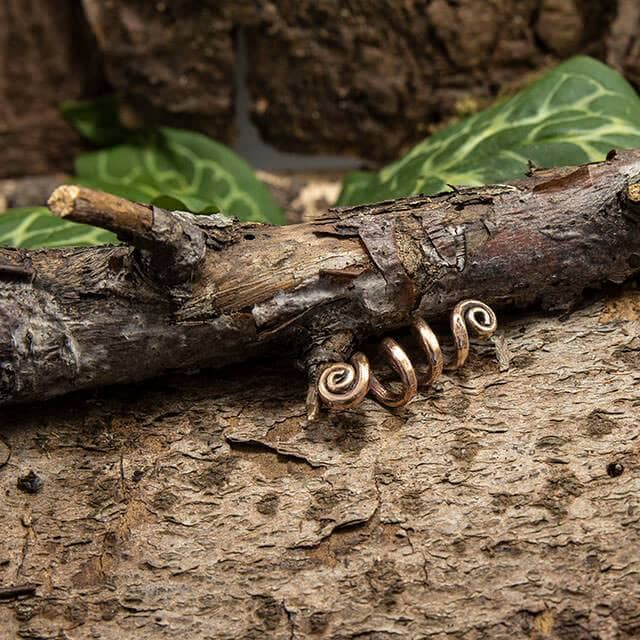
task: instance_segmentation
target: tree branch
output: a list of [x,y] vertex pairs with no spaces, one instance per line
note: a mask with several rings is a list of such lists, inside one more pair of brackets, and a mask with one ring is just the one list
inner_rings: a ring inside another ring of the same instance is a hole
[[50,197],[48,205],[52,212],[58,216],[76,222],[100,227],[115,233],[119,239],[144,251],[146,271],[151,278],[169,284],[177,284],[193,277],[194,273],[202,264],[205,253],[204,234],[191,219],[191,214],[176,212],[171,213],[159,208],[132,202],[106,193],[94,191],[83,187],[65,185],[57,188]]
[[220,216],[195,216],[141,205],[79,187],[62,187],[53,194],[49,205],[56,214],[113,230],[128,246],[35,251],[0,249],[0,403],[35,400],[86,387],[143,379],[168,370],[220,365],[262,354],[296,354],[307,367],[342,358],[363,338],[408,325],[417,314],[429,318],[445,316],[460,299],[474,297],[496,307],[538,304],[547,309],[565,309],[581,298],[584,289],[626,280],[640,269],[640,221],[637,186],[640,181],[640,151],[627,151],[602,163],[534,172],[532,176],[515,184],[465,189],[432,197],[421,196],[331,211],[314,222],[284,227],[237,223]]

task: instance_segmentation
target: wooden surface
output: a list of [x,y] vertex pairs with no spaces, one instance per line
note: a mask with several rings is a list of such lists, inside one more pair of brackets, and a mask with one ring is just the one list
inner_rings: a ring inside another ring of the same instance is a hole
[[[392,414],[367,401],[359,410],[308,425],[304,417],[305,380],[279,363],[254,365],[71,396],[39,406],[5,409],[0,418],[0,587],[37,583],[36,596],[0,601],[2,638],[413,638],[601,638],[605,640],[635,638],[640,632],[639,538],[640,294],[631,289],[611,295],[563,318],[535,314],[501,317],[497,355],[491,346],[475,347],[469,367],[416,399],[404,410]],[[16,482],[32,470],[44,481],[37,494],[20,492]]]
[[[259,639],[332,638],[469,640],[514,638],[627,640],[640,635],[640,520],[640,293],[632,281],[623,289],[609,284],[585,306],[570,313],[499,313],[500,328],[493,344],[474,344],[469,364],[433,389],[424,390],[403,410],[387,411],[368,400],[357,410],[309,424],[305,418],[306,379],[283,358],[70,395],[41,404],[0,409],[0,637],[119,640],[127,638]],[[421,360],[404,333],[397,334],[418,364]]]

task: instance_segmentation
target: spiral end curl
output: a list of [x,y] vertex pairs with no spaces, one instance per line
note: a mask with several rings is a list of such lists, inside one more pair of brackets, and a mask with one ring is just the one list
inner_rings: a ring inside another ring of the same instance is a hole
[[[409,357],[399,344],[391,338],[385,338],[381,344],[382,354],[401,379],[400,391],[387,389],[372,372],[368,358],[361,352],[355,353],[350,362],[341,362],[330,364],[322,371],[317,384],[317,393],[322,403],[329,409],[342,410],[355,407],[361,404],[369,392],[380,404],[391,407],[400,407],[405,405],[416,395],[418,386],[415,369]],[[455,349],[453,361],[446,366],[446,370],[455,370],[463,366],[468,357],[470,345],[469,333],[478,338],[486,339],[493,335],[497,328],[497,319],[493,310],[481,301],[469,299],[458,303],[451,314],[450,323]],[[414,329],[420,345],[427,356],[428,368],[426,384],[431,384],[439,378],[445,368],[444,357],[438,339],[428,324],[421,317],[414,322]]]
[[319,397],[324,405],[331,409],[345,409],[357,406],[362,403],[370,388],[370,378],[371,374],[369,361],[363,353],[358,352],[352,357],[351,362],[341,362],[332,364],[325,368],[320,375],[317,388]]

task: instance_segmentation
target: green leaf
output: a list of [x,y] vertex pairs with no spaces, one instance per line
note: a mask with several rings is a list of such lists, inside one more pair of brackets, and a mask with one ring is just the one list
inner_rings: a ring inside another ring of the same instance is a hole
[[188,211],[199,214],[208,214],[219,213],[220,209],[215,205],[206,204],[206,202],[196,197],[183,195],[179,198],[169,195],[163,194],[154,198],[150,204],[154,205],[161,208],[172,211]]
[[28,207],[11,209],[4,213],[0,214],[0,245],[5,246],[29,248],[73,246],[87,246],[112,243],[118,243],[115,235],[109,232],[98,228],[66,221],[55,216],[44,207]]
[[215,210],[235,216],[241,220],[264,221],[279,224],[285,223],[285,217],[262,183],[258,180],[249,165],[230,149],[200,134],[172,128],[162,128],[153,137],[95,152],[80,155],[76,160],[75,168],[79,183],[144,203],[157,202],[159,197],[170,198],[164,202],[180,203],[180,208],[199,213]]
[[62,103],[61,108],[64,118],[77,129],[79,133],[98,146],[109,146],[123,142],[133,134],[122,125],[119,117],[118,100],[116,96],[107,96],[96,100],[78,101],[66,101]]
[[603,160],[611,148],[640,147],[640,99],[632,87],[616,72],[594,59],[578,56],[560,65],[512,98],[437,133],[416,146],[404,157],[376,173],[355,173],[346,178],[337,205],[360,204],[421,193],[432,194],[448,190],[449,184],[473,186],[502,182],[523,177],[529,160],[540,166],[549,167]]

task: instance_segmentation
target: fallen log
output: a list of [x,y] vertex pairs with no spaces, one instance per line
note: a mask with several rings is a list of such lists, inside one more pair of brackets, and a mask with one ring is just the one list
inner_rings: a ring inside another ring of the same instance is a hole
[[603,163],[538,171],[518,183],[461,189],[436,196],[421,196],[331,211],[313,222],[283,227],[238,223],[219,216],[196,216],[135,203],[81,187],[61,186],[48,202],[56,215],[113,230],[125,244],[119,246],[31,251],[3,248],[0,252],[0,403],[39,400],[83,388],[141,380],[170,370],[227,364],[266,354],[296,354],[315,380],[320,364],[346,357],[362,339],[409,324],[414,316],[442,317],[461,299],[474,297],[499,308],[537,304],[544,309],[565,309],[581,298],[585,289],[625,280],[640,270],[640,150],[613,154]]

